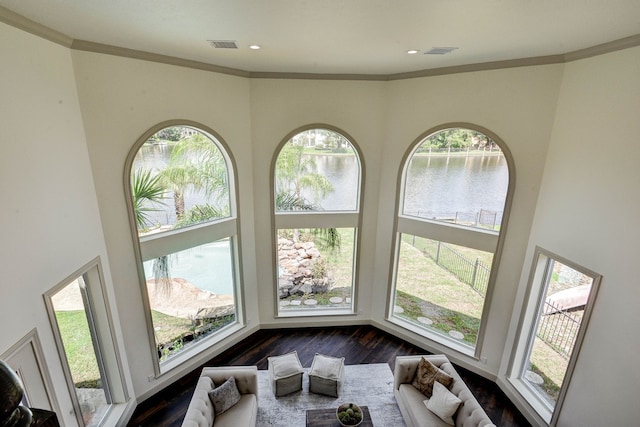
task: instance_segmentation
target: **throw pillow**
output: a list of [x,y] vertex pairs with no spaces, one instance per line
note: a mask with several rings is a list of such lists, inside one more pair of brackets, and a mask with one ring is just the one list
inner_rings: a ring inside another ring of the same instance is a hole
[[452,393],[443,385],[436,381],[433,385],[433,393],[431,398],[424,401],[427,408],[449,425],[455,425],[454,421],[452,417],[455,413],[462,402],[457,396]]
[[431,397],[434,382],[439,382],[447,388],[449,388],[453,382],[453,378],[445,372],[434,365],[429,361],[423,357],[422,357],[419,363],[412,385],[420,391],[427,397]]
[[327,379],[338,379],[344,363],[344,357],[335,357],[327,356],[317,353],[316,353],[314,357],[310,372],[311,375]]
[[209,391],[208,395],[213,404],[215,413],[217,415],[221,414],[228,410],[240,401],[241,397],[235,381],[235,377],[229,377],[223,384],[216,388]]
[[273,374],[276,379],[280,378],[284,378],[303,372],[302,366],[300,362],[296,351],[278,356],[268,357],[268,362],[272,369]]

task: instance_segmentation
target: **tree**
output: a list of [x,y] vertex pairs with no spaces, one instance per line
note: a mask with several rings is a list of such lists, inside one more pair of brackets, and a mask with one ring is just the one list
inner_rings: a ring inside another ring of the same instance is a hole
[[[207,197],[217,203],[221,201],[223,197],[228,196],[228,185],[226,165],[225,160],[217,146],[209,139],[200,133],[196,133],[188,138],[180,140],[171,153],[168,166],[161,171],[162,182],[173,192],[174,204],[177,222],[180,224],[186,212],[184,194],[189,189],[203,192]],[[220,207],[207,210],[215,215],[228,208],[228,201]]]
[[162,183],[159,175],[152,176],[152,172],[147,169],[142,169],[133,171],[131,182],[132,196],[133,200],[136,223],[138,230],[142,230],[151,225],[151,220],[149,212],[160,211],[156,206],[161,205],[165,205],[164,201],[166,189]]
[[[281,151],[276,162],[275,176],[276,180],[276,211],[312,211],[323,210],[319,203],[328,193],[333,191],[333,185],[326,177],[315,172],[316,166],[312,156],[303,156],[303,146],[288,142]],[[320,244],[333,250],[340,246],[340,235],[334,227],[326,229],[313,229],[312,234],[318,238]],[[311,191],[314,196],[314,202],[308,201],[303,194],[306,190]],[[297,236],[298,232],[294,230],[294,236]]]
[[[132,194],[136,224],[139,231],[145,230],[151,221],[148,212],[157,211],[161,211],[152,205],[164,205],[164,195],[166,190],[159,175],[152,176],[152,172],[147,169],[141,169],[133,172],[131,182]],[[158,286],[158,290],[166,295],[170,294],[171,285],[168,256],[167,255],[154,259],[152,267],[155,281]]]
[[276,195],[281,193],[290,195],[296,199],[304,199],[304,192],[307,191],[311,192],[313,197],[312,204],[319,206],[319,202],[326,197],[327,194],[333,191],[333,186],[329,180],[324,176],[315,172],[316,166],[312,156],[303,156],[303,145],[298,145],[288,142],[281,151],[276,162],[275,178],[276,180]]

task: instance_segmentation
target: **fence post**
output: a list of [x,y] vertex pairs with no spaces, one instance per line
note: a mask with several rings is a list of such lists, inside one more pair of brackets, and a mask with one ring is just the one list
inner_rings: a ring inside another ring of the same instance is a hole
[[439,262],[440,250],[441,246],[441,242],[439,241],[438,240],[438,244],[436,256],[436,263],[438,266]]
[[476,260],[474,266],[471,282],[471,285],[472,289],[476,289],[475,285],[479,263],[479,258],[476,258]]

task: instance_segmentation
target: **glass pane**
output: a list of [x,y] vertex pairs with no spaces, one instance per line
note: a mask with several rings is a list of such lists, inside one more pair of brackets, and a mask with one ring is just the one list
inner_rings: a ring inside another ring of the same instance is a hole
[[352,308],[353,271],[355,228],[326,229],[278,229],[278,292],[280,310]]
[[406,215],[476,227],[498,230],[501,223],[508,186],[508,169],[505,157],[497,145],[486,136],[477,132],[464,129],[449,129],[430,136],[419,145],[410,160],[407,169],[402,213]]
[[81,290],[85,286],[83,278],[81,277],[69,284],[51,297],[53,307],[59,332],[63,343],[65,354],[70,370],[81,412],[82,417],[86,426],[97,426],[109,407],[109,400],[105,387],[105,382],[96,356],[94,338],[87,319],[91,315],[87,313],[85,305],[86,301]]
[[236,321],[235,308],[233,262],[231,239],[227,238],[214,242],[166,255],[143,263],[159,358],[163,361],[197,341]]
[[354,211],[358,210],[360,169],[360,165],[353,146],[341,134],[323,129],[313,129],[297,134],[283,146],[276,163],[275,178],[275,187],[276,211]]
[[524,378],[553,408],[564,380],[568,365],[582,320],[593,282],[593,278],[557,261],[552,261],[551,272],[545,292],[542,299],[543,305],[536,327],[536,333],[529,359],[527,363]]
[[171,127],[158,132],[142,145],[133,161],[131,183],[137,226],[140,234],[170,230],[229,216],[230,212],[229,185],[226,161],[221,151],[211,137],[195,129],[187,127]]
[[464,247],[436,241],[408,234],[401,234],[401,243],[397,269],[394,316],[411,322],[423,328],[447,335],[471,346],[475,345],[479,328],[493,258],[493,254]]

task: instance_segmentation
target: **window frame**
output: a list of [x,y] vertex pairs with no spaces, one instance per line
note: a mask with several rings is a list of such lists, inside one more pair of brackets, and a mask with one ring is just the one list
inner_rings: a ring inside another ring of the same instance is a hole
[[52,299],[54,295],[82,276],[85,286],[81,291],[84,304],[84,308],[101,377],[104,382],[103,387],[108,408],[98,425],[104,425],[121,415],[123,408],[130,400],[123,374],[122,363],[117,342],[113,333],[114,329],[113,322],[104,285],[104,278],[100,256],[96,258],[77,270],[55,286],[44,293],[43,297],[53,335],[75,416],[80,426],[85,425],[67,357],[62,336],[60,332]]
[[[272,159],[270,170],[270,189],[272,244],[272,264],[274,273],[274,317],[279,318],[356,315],[358,311],[359,260],[362,220],[362,209],[364,196],[365,166],[361,150],[350,135],[341,129],[327,124],[319,123],[314,123],[296,129],[287,134],[277,146]],[[276,187],[276,168],[279,155],[286,144],[295,136],[301,133],[313,129],[321,129],[337,133],[347,140],[353,149],[358,162],[359,170],[356,209],[352,211],[316,211],[304,212],[276,211],[275,191]],[[351,297],[352,301],[350,308],[345,308],[313,310],[280,310],[278,291],[279,282],[277,241],[278,230],[292,228],[308,229],[329,228],[350,228],[354,230],[352,279],[351,288],[352,292]]]
[[[534,252],[528,280],[527,290],[524,298],[513,348],[507,371],[507,379],[517,392],[547,425],[553,426],[557,424],[567,391],[576,365],[602,280],[602,275],[541,247],[536,246]],[[551,262],[559,262],[579,272],[592,278],[591,288],[580,325],[556,403],[553,407],[523,378],[531,354],[540,316],[544,303],[542,299],[546,294],[549,282]]]
[[[465,122],[451,122],[434,127],[418,136],[404,153],[398,173],[391,261],[391,268],[389,274],[389,288],[385,318],[389,322],[477,360],[483,360],[482,352],[488,317],[491,310],[494,288],[507,231],[512,202],[515,189],[515,164],[509,148],[500,137],[484,127]],[[441,131],[455,128],[468,129],[484,134],[500,147],[505,159],[509,176],[500,230],[494,231],[408,215],[404,214],[404,201],[406,189],[406,179],[410,162],[416,151],[427,138]],[[493,258],[475,346],[471,346],[445,335],[411,323],[394,315],[396,291],[396,283],[402,239],[402,234],[411,234],[416,236],[493,253]]]
[[[237,169],[235,160],[227,144],[219,134],[201,123],[189,120],[170,120],[158,124],[149,129],[138,139],[129,152],[125,162],[124,173],[124,190],[130,226],[139,284],[147,332],[147,338],[154,371],[154,378],[158,378],[170,372],[216,344],[233,335],[245,327],[246,323],[240,240],[241,235],[239,198],[237,192]],[[225,160],[227,171],[229,190],[229,216],[222,218],[145,236],[139,236],[134,210],[131,183],[134,159],[142,146],[152,136],[163,129],[175,126],[191,128],[201,133],[209,135],[220,150]],[[143,262],[153,258],[206,243],[212,243],[222,238],[229,238],[234,288],[235,321],[212,334],[193,344],[186,349],[162,362],[159,360],[150,303],[147,288]]]

